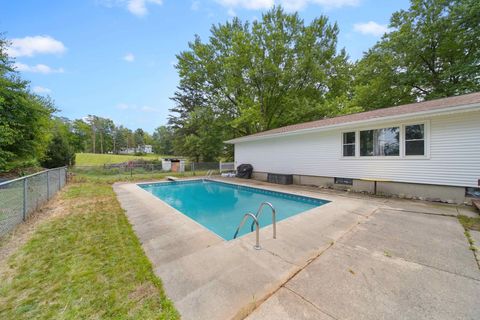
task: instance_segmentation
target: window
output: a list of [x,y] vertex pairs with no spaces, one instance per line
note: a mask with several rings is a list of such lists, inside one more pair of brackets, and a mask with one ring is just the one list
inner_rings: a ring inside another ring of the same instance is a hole
[[400,145],[399,141],[400,131],[400,127],[392,127],[386,128],[360,131],[360,156],[399,156]]
[[350,157],[355,156],[355,132],[345,132],[347,133],[343,133],[343,156],[346,157]]
[[425,139],[424,124],[416,124],[414,125],[409,125],[405,126],[405,156],[421,156],[425,155]]
[[347,178],[335,177],[334,179],[334,183],[337,184],[349,185],[353,185],[353,179]]
[[466,195],[467,197],[480,198],[480,188],[471,187],[467,187],[466,190]]

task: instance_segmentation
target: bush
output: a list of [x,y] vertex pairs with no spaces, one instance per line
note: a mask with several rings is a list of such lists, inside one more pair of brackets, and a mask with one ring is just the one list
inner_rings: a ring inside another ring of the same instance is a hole
[[59,132],[55,132],[53,137],[49,145],[44,158],[41,162],[42,166],[48,168],[52,168],[70,165],[70,166],[75,164],[75,153],[73,147],[69,143],[66,137],[62,136]]

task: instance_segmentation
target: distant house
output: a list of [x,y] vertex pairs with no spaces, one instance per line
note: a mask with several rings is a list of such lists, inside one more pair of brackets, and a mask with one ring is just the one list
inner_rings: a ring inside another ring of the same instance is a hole
[[253,164],[255,179],[268,180],[270,173],[292,175],[293,183],[338,188],[367,192],[450,202],[461,203],[478,194],[480,185],[480,92],[465,95],[410,104],[287,126],[227,141],[235,146],[235,162],[237,166],[243,163]]
[[145,145],[141,146],[138,146],[137,148],[137,152],[141,153],[152,154],[153,152],[152,145]]
[[133,154],[138,153],[153,154],[153,150],[152,145],[143,145],[135,148],[124,148],[119,151],[120,154]]
[[136,149],[134,148],[124,148],[120,150],[119,153],[120,154],[134,154]]

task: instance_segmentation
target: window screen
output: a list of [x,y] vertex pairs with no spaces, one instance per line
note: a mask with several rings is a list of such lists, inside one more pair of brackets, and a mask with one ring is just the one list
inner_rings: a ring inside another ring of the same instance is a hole
[[417,124],[415,125],[409,125],[405,126],[405,156],[418,155],[425,155],[425,143],[424,124]]
[[345,132],[347,133],[343,133],[343,155],[344,157],[348,157],[355,156],[355,132]]

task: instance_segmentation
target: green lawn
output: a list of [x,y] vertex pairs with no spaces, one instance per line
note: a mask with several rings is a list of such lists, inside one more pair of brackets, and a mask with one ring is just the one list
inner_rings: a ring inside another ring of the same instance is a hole
[[63,213],[44,222],[39,226],[27,243],[11,256],[7,262],[7,270],[0,272],[0,319],[178,319],[179,317],[173,305],[165,295],[160,281],[154,274],[150,263],[146,257],[126,217],[117,200],[110,184],[98,180],[82,178],[70,184],[60,193],[60,201],[55,203]]
[[93,166],[106,164],[119,163],[126,162],[126,161],[143,159],[152,160],[156,160],[166,156],[156,155],[148,155],[142,156],[126,155],[104,154],[82,153],[76,153],[76,166]]

